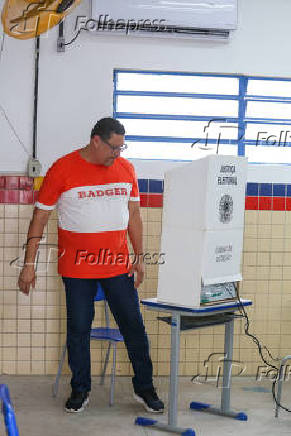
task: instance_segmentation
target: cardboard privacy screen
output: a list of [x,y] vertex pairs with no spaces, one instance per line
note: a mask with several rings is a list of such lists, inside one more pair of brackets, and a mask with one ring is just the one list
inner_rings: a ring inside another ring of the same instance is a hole
[[162,225],[161,250],[165,257],[165,264],[159,264],[158,301],[192,307],[200,306],[202,286],[241,281],[241,257],[243,242],[245,198],[245,189],[247,177],[247,159],[242,157],[223,155],[211,155],[202,159],[195,160],[188,164],[182,165],[165,173],[163,217]]

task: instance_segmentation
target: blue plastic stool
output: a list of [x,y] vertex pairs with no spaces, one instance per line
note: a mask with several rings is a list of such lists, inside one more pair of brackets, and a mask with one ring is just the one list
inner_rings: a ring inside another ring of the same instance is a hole
[[[111,346],[113,349],[113,361],[111,373],[110,390],[109,404],[111,407],[114,403],[115,380],[116,364],[116,359],[117,343],[124,341],[123,337],[120,332],[119,329],[110,327],[109,310],[105,295],[102,287],[98,281],[96,294],[94,300],[96,302],[104,301],[105,326],[97,327],[91,329],[90,338],[92,340],[108,341],[108,346],[101,376],[100,385],[104,384],[105,377],[106,371],[109,361]],[[56,397],[58,392],[59,382],[61,375],[63,365],[65,358],[67,347],[65,343],[63,346],[61,357],[59,364],[58,370],[53,388],[53,396]]]

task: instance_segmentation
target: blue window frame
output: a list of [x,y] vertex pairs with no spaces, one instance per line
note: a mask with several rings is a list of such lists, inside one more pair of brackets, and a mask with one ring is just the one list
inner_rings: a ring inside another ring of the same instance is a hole
[[247,156],[252,163],[278,163],[291,164],[291,79],[258,77],[237,75],[143,71],[127,70],[114,70],[114,117],[122,122],[126,129],[126,141],[129,146],[124,155],[129,158],[181,160],[189,161],[210,153],[237,154],[241,156]]

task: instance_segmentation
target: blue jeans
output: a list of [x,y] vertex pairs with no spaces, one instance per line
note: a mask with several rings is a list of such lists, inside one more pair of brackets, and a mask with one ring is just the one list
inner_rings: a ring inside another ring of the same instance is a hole
[[134,278],[123,274],[112,278],[94,279],[62,277],[65,286],[67,310],[67,337],[68,361],[72,374],[71,385],[74,390],[81,392],[91,390],[90,340],[90,331],[95,312],[94,307],[94,300],[98,280],[102,286],[111,311],[123,337],[134,372],[132,380],[134,389],[137,392],[152,388],[153,384],[152,377],[152,363],[149,352],[149,343],[140,311],[137,291],[134,287]]

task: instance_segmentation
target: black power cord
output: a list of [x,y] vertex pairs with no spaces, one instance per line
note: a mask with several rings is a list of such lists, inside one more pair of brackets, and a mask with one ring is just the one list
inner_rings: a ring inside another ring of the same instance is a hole
[[[71,44],[74,43],[79,36],[82,30],[88,31],[90,30],[85,27],[80,27],[77,32],[75,36],[68,42],[63,45],[67,46]],[[86,26],[89,20],[87,20],[85,24],[85,26]]]
[[77,32],[75,36],[67,43],[66,43],[63,45],[67,46],[75,42],[75,41],[78,37],[80,34],[81,30],[88,30],[84,28],[80,28]]
[[265,365],[275,370],[275,378],[272,384],[272,393],[273,399],[277,406],[286,411],[291,413],[291,410],[284,406],[277,400],[276,393],[276,384],[278,380],[279,371],[278,367],[268,362],[263,355],[263,350],[266,350],[271,360],[276,361],[280,361],[280,359],[271,357],[272,355],[266,346],[261,344],[261,343],[257,337],[249,332],[249,328],[250,324],[248,316],[244,306],[240,298],[238,284],[236,287],[236,293],[239,305],[241,315],[245,320],[244,331],[247,336],[251,338],[258,348],[259,353],[261,358]]

